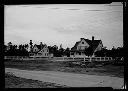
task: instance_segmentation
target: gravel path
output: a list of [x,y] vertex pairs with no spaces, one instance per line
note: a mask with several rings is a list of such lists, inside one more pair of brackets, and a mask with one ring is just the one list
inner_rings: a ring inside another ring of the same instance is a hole
[[50,82],[59,84],[66,85],[72,87],[111,87],[115,89],[119,89],[123,86],[124,82],[124,79],[123,78],[115,77],[103,76],[89,75],[83,74],[67,73],[63,72],[47,71],[34,71],[22,70],[10,68],[5,68],[5,72],[10,72],[14,74],[15,76],[29,79],[37,80],[46,82]]

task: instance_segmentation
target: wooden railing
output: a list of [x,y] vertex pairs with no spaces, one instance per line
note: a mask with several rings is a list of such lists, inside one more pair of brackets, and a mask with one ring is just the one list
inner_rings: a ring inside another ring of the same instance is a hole
[[95,61],[109,61],[113,60],[112,57],[60,57],[46,58],[37,58],[25,56],[5,56],[4,59],[13,59],[18,60],[16,59],[21,60],[33,60],[38,59],[42,60],[45,59],[49,59],[53,61],[90,61],[88,62]]
[[58,61],[91,61],[89,62],[94,61],[108,61],[113,60],[112,57],[54,57],[53,60]]
[[49,59],[47,58],[39,58],[41,57],[38,58],[34,57],[22,56],[5,56],[4,59],[8,59],[21,60],[36,60],[36,59],[40,60],[45,59]]

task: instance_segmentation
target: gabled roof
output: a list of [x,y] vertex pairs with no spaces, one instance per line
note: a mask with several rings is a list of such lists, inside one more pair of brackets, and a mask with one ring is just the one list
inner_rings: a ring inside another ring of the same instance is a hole
[[[36,45],[39,50],[41,50],[41,45]],[[42,45],[42,49],[43,49],[45,45]]]
[[[95,50],[98,46],[101,41],[102,40],[93,40],[93,41],[88,39],[84,39],[89,45],[93,47],[93,50]],[[78,44],[82,41],[79,41],[75,43],[74,47],[71,48],[71,51],[77,51],[77,48]]]
[[83,39],[90,45],[91,45],[92,41],[88,39]]
[[101,41],[102,40],[94,40],[93,43],[93,51],[96,49]]
[[77,47],[80,42],[81,41],[79,41],[75,43],[74,47],[71,48],[72,51],[76,51],[77,49]]
[[[36,52],[32,52],[34,53],[38,53],[40,51],[46,46],[44,45],[37,45],[36,44],[32,47],[34,48],[35,46],[40,50]],[[42,48],[41,50],[41,46],[42,46]]]

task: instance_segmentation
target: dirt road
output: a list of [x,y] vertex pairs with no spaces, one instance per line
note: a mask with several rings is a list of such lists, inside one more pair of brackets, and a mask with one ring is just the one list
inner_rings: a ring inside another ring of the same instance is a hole
[[34,71],[22,70],[9,68],[5,68],[5,72],[10,72],[14,74],[15,76],[29,79],[37,80],[42,81],[55,83],[65,85],[72,87],[111,87],[115,89],[119,89],[123,86],[124,82],[124,79],[122,78],[115,77],[103,76],[89,75],[83,74],[67,73],[63,72],[47,71]]

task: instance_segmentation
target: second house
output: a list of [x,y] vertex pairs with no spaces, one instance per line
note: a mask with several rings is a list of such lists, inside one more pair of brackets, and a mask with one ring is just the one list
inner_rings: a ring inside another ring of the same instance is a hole
[[40,45],[36,45],[36,44],[33,46],[29,55],[31,57],[49,57],[49,50],[46,44],[42,44],[42,42],[40,42]]

